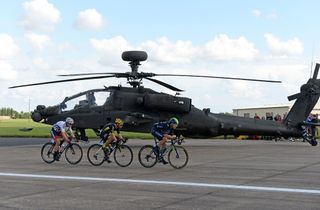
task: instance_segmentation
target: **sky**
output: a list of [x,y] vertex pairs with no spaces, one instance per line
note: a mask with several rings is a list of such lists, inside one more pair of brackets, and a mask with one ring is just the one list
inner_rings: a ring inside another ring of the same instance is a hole
[[[18,111],[32,111],[39,103],[47,106],[58,104],[66,97],[82,91],[114,85],[127,86],[125,79],[112,78],[97,80],[62,83],[14,89],[7,88],[16,85],[62,79],[58,74],[105,72],[126,72],[130,70],[127,63],[121,60],[121,52],[129,50],[145,50],[148,54],[148,60],[143,62],[138,71],[158,73],[191,74],[237,77],[278,80],[282,80],[281,84],[194,78],[162,77],[156,78],[184,90],[182,96],[191,98],[194,105],[200,109],[210,108],[212,112],[231,112],[235,108],[288,103],[287,96],[298,92],[302,84],[306,83],[316,62],[320,62],[320,28],[318,27],[320,2],[314,0],[298,1],[280,0],[260,1],[233,1],[229,0],[221,1],[210,0],[190,1],[154,1],[138,0],[134,1],[124,0],[115,1],[107,0],[23,0],[1,1],[0,23],[0,107],[11,107]],[[171,94],[176,93],[144,79],[143,85],[154,90]]]

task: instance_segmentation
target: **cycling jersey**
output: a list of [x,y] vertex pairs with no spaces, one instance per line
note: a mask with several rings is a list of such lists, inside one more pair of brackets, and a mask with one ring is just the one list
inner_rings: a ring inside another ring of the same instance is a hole
[[73,132],[71,128],[71,127],[66,126],[66,123],[63,121],[59,121],[53,125],[51,131],[51,135],[54,140],[56,140],[62,136],[62,132],[74,133]]
[[167,122],[158,122],[160,123],[156,123],[152,126],[151,130],[151,134],[159,140],[162,140],[165,134],[167,134],[172,135],[174,132],[173,128],[171,128],[170,124]]
[[115,133],[120,134],[120,129],[115,127],[117,126],[113,123],[109,123],[107,124],[102,128],[100,132],[100,136],[103,140],[107,140],[108,139],[110,134],[113,133],[117,132]]

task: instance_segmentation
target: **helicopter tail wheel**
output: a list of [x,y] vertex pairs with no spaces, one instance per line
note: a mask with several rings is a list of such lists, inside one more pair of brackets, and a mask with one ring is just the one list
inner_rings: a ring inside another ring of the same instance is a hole
[[314,139],[312,139],[309,143],[313,146],[317,146],[318,142]]
[[313,146],[317,146],[318,143],[316,139],[314,138],[306,138],[308,139],[304,139]]

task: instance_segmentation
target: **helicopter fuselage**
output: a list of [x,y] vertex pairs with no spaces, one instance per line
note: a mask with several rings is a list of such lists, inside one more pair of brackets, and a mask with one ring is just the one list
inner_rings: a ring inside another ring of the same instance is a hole
[[[32,115],[33,120],[38,121],[43,120],[43,123],[52,124],[67,117],[72,117],[75,121],[75,127],[82,130],[87,129],[93,129],[97,131],[103,127],[107,123],[113,122],[115,118],[120,118],[124,120],[125,124],[123,128],[124,131],[143,132],[150,132],[150,129],[154,123],[167,120],[172,117],[178,118],[180,122],[175,133],[194,138],[208,138],[221,135],[259,135],[282,136],[300,136],[302,132],[298,129],[292,129],[276,121],[259,120],[223,114],[212,114],[209,109],[201,110],[192,105],[190,98],[175,96],[164,93],[160,93],[147,88],[142,87],[134,88],[117,86],[113,86],[102,89],[95,89],[86,91],[67,98],[62,102],[55,106],[47,107],[39,105]],[[94,97],[95,92],[110,92],[109,96],[102,105],[96,105],[89,96]],[[87,100],[80,101],[71,109],[65,112],[64,110],[68,101],[85,95]]]

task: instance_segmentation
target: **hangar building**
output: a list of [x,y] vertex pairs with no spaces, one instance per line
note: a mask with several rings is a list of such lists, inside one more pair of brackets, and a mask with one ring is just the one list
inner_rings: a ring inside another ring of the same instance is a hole
[[[237,108],[233,109],[233,114],[237,116],[253,118],[255,115],[256,113],[260,118],[264,117],[263,118],[273,117],[277,115],[278,114],[282,117],[288,113],[293,105],[294,104],[282,104],[278,105],[269,105],[253,107]],[[317,103],[312,112],[314,114],[320,114],[320,103]]]

